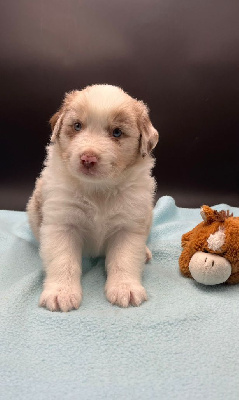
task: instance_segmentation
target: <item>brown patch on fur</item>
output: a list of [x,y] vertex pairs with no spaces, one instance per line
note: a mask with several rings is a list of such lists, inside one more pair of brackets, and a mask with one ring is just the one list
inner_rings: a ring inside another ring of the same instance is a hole
[[122,138],[120,139],[121,138],[116,138],[112,136],[112,140],[119,146],[121,146],[121,142]]
[[229,210],[225,211],[223,210],[219,212],[215,211],[214,212],[215,217],[215,221],[223,222],[228,218],[233,217],[233,213],[230,214]]
[[60,111],[58,111],[50,118],[49,122],[51,127],[52,132],[53,131],[56,123],[61,113]]
[[65,134],[71,139],[72,139],[77,135],[79,134],[81,130],[80,131],[76,131],[74,128],[74,123],[73,125],[69,125],[65,131]]
[[[129,102],[128,110],[125,105],[120,109],[115,110],[115,112],[111,113],[111,117],[109,123],[108,131],[111,136],[112,134],[114,129],[118,128],[122,130],[123,136],[124,137],[131,136],[133,135],[129,135],[129,128],[131,131],[133,126],[135,126],[135,130],[137,131],[137,124],[136,119],[134,113],[134,109],[132,113],[132,108],[130,104]],[[122,136],[117,140],[122,140]],[[112,137],[114,138],[112,139],[118,139],[116,138]]]
[[57,112],[51,117],[49,121],[51,128],[52,132],[53,131],[56,123],[61,114],[65,111],[67,107],[69,107],[71,102],[75,95],[77,91],[71,91],[73,92],[66,93],[61,106]]
[[[63,121],[61,118],[60,124],[56,133],[55,131],[54,133],[55,125],[60,117],[62,116],[62,114],[61,112],[55,122],[55,119],[53,119],[54,126],[51,138],[51,143],[54,143],[57,138],[59,138],[61,129],[62,127]],[[54,114],[53,117],[55,116]]]
[[133,126],[131,125],[136,122],[133,117],[132,119],[132,115],[130,115],[129,111],[128,111],[124,108],[120,110],[116,110],[112,117],[112,125],[115,127],[129,125]]
[[143,159],[147,154],[151,154],[150,153],[156,145],[158,141],[158,133],[154,127],[152,125],[151,121],[149,117],[149,110],[146,104],[145,104],[141,101],[136,101],[135,106],[136,113],[137,117],[137,121],[138,129],[140,133],[140,139],[139,150]]
[[225,211],[226,210],[219,211],[211,209],[209,206],[205,205],[201,207],[201,208],[205,216],[206,220],[205,222],[209,224],[210,224],[215,221],[222,222],[223,222],[228,218],[233,217],[233,213],[230,214],[229,210]]

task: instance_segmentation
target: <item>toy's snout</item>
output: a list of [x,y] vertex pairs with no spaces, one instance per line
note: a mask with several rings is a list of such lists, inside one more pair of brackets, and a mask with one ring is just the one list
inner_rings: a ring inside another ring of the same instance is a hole
[[224,257],[214,254],[197,251],[192,257],[189,264],[189,269],[193,278],[198,282],[207,285],[213,285],[222,283],[226,281],[230,277],[231,273],[231,265]]

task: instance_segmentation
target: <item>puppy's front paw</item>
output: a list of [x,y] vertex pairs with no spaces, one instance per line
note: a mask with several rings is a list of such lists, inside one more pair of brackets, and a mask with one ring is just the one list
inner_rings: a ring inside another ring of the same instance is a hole
[[117,283],[119,284],[107,285],[106,283],[106,290],[105,288],[107,298],[110,303],[115,304],[121,307],[128,307],[130,304],[134,306],[138,306],[143,302],[147,300],[147,294],[144,288],[144,287],[137,283]]
[[46,308],[51,311],[60,311],[67,312],[73,309],[78,309],[80,305],[82,298],[82,289],[78,286],[51,286],[53,287],[48,286],[42,293],[40,298],[39,305]]

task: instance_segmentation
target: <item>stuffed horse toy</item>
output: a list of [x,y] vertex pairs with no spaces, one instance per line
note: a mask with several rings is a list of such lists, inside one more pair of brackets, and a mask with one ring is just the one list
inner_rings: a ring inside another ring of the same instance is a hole
[[227,211],[217,211],[205,205],[201,207],[201,214],[203,222],[199,223],[196,227],[182,236],[182,246],[183,250],[179,259],[179,264],[181,272],[184,276],[194,278],[196,281],[205,285],[214,285],[226,282],[226,283],[233,284],[239,283],[239,217],[235,217]]

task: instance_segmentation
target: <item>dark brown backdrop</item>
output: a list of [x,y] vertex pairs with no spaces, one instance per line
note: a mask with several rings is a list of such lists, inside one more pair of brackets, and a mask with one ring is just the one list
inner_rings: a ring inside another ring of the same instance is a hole
[[23,0],[0,0],[0,69],[1,105],[0,132],[1,136],[0,179],[0,208],[22,210],[33,187],[36,175],[40,172],[50,131],[47,122],[61,102],[64,92],[95,83],[109,83],[121,86],[132,95],[147,102],[150,107],[152,120],[160,134],[160,142],[156,150],[157,163],[155,171],[160,195],[168,194],[174,196],[178,205],[188,207],[199,206],[203,203],[213,204],[223,202],[239,206],[239,164],[238,160],[239,96],[239,0],[107,0],[41,0],[37,1]]

